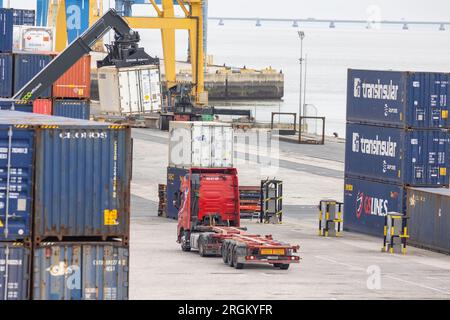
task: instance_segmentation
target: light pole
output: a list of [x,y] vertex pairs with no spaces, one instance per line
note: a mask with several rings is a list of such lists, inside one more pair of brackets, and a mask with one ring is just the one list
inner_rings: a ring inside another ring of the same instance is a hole
[[299,132],[301,129],[301,127],[300,116],[304,115],[302,113],[302,77],[303,69],[302,71],[303,53],[303,40],[305,36],[305,33],[302,31],[298,31],[298,33],[300,40],[300,60],[299,58],[300,66],[300,76],[299,95]]

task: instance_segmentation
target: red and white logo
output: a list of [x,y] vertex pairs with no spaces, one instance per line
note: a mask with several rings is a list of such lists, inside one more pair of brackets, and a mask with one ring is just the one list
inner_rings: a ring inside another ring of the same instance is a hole
[[388,200],[380,198],[377,198],[365,195],[364,192],[358,192],[356,199],[356,216],[359,220],[364,212],[365,215],[386,216],[388,209]]

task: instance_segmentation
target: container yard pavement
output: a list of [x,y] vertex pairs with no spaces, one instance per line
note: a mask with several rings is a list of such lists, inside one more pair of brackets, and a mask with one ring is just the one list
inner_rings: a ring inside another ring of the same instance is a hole
[[[280,154],[279,169],[275,177],[284,181],[284,223],[280,225],[259,224],[255,221],[243,221],[251,233],[271,234],[277,239],[299,245],[302,261],[285,271],[266,266],[246,266],[242,271],[224,265],[221,258],[202,258],[195,252],[182,252],[176,241],[176,221],[157,217],[157,183],[166,183],[167,149],[168,133],[154,130],[133,129],[134,151],[132,194],[130,281],[130,299],[137,299],[404,299],[450,298],[450,256],[410,247],[406,256],[381,253],[382,239],[346,232],[342,238],[321,238],[317,236],[317,204],[321,198],[335,198],[342,201],[344,144],[330,141],[324,146],[305,146],[280,142]],[[258,165],[254,163],[237,163],[240,185],[256,185],[263,176]],[[335,150],[331,155],[329,149]]]

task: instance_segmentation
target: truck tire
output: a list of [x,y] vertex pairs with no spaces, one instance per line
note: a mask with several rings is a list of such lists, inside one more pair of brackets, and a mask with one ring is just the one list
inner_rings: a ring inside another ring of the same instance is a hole
[[188,231],[183,231],[183,233],[181,239],[181,247],[182,251],[187,252],[189,252],[191,249],[189,241],[189,238],[190,236]]
[[282,270],[288,270],[290,265],[291,264],[280,264],[279,268]]
[[223,262],[226,264],[227,264],[228,258],[228,241],[224,241],[222,244],[221,249]]
[[231,244],[231,242],[228,246],[227,255],[227,262],[229,266],[234,267],[233,260],[233,254],[234,248],[234,244]]
[[204,249],[204,242],[205,242],[203,237],[200,236],[198,242],[198,246],[199,254],[201,257],[205,257],[206,255]]
[[244,265],[243,263],[238,263],[237,260],[238,257],[237,252],[237,246],[234,246],[232,260],[233,258],[233,264],[236,269],[243,269]]

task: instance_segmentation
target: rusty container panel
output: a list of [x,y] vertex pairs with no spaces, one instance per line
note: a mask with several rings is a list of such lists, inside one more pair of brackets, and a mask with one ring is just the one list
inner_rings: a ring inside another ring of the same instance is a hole
[[450,190],[446,188],[407,188],[407,206],[406,210],[408,219],[407,223],[410,237],[407,241],[410,244],[420,247],[448,254],[450,254]]
[[53,97],[58,98],[81,98],[85,99],[90,97],[90,89],[91,85],[90,70],[91,59],[90,55],[85,55],[79,60],[67,71],[53,84]]
[[36,113],[50,115],[52,114],[52,100],[50,99],[37,99],[33,101],[33,113]]
[[33,300],[128,300],[129,264],[129,248],[116,242],[93,242],[89,243],[81,242],[70,243],[64,242],[44,243],[34,249],[33,264]]
[[[95,237],[95,240],[105,240],[111,237],[119,237],[128,242],[129,230],[131,165],[132,158],[131,154],[132,144],[130,127],[62,117],[57,117],[31,113],[27,114],[13,111],[0,111],[0,128],[6,127],[4,136],[8,134],[7,130],[11,127],[15,131],[23,127],[32,132],[34,139],[34,147],[25,154],[33,159],[33,173],[29,176],[33,178],[33,237],[36,242],[56,240],[77,240]],[[5,154],[10,149],[14,151],[15,145],[4,144]],[[20,205],[21,210],[30,208],[23,200]],[[24,157],[23,152],[16,156]]]

